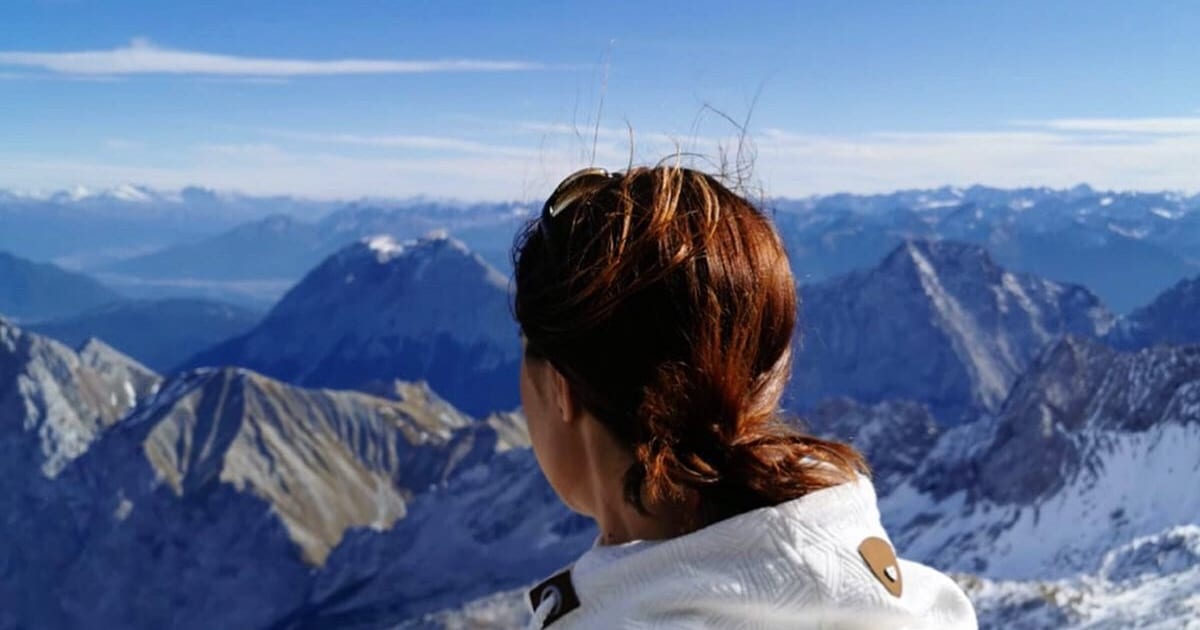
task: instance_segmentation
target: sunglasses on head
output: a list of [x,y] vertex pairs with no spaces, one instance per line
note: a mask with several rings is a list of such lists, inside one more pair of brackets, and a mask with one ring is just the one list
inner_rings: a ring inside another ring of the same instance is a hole
[[544,240],[549,241],[549,222],[578,201],[583,198],[593,193],[610,180],[622,177],[621,173],[611,173],[605,169],[597,167],[592,167],[579,170],[565,178],[555,189],[544,204],[539,222],[539,229]]

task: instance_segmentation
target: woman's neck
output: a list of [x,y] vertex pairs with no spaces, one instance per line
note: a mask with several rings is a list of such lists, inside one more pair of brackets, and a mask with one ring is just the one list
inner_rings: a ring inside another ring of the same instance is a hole
[[671,538],[687,533],[690,513],[696,506],[687,506],[682,503],[656,504],[645,503],[646,513],[641,512],[625,499],[624,481],[626,472],[634,462],[632,454],[620,447],[608,432],[597,424],[595,430],[585,431],[585,461],[581,463],[587,471],[585,490],[588,494],[586,504],[589,514],[597,523],[600,533],[600,545],[615,545],[637,540],[658,540]]

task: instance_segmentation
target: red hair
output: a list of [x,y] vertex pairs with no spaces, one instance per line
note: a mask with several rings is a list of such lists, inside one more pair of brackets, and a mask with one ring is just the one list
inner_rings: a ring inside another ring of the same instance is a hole
[[767,216],[708,174],[679,167],[638,168],[593,182],[584,191],[572,190],[568,207],[530,223],[516,241],[513,253],[516,286],[514,312],[524,334],[528,359],[546,359],[564,375],[575,398],[631,450],[635,460],[624,478],[626,500],[645,513],[647,504],[674,503],[698,506],[689,520],[695,528],[750,510],[779,503],[850,480],[868,469],[861,455],[850,446],[806,435],[781,417],[779,405],[789,373],[797,309],[796,287],[782,243]]

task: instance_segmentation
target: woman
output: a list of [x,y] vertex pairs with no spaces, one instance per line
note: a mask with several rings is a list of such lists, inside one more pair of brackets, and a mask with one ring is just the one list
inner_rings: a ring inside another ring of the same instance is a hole
[[563,180],[514,247],[515,313],[524,337],[521,395],[535,455],[549,482],[568,507],[595,520],[601,532],[595,546],[569,568],[531,590],[532,628],[976,628],[974,613],[962,591],[947,577],[923,565],[897,559],[882,527],[863,457],[847,445],[811,437],[784,422],[777,412],[789,369],[797,303],[794,280],[780,239],[763,213],[708,175],[679,167],[657,167],[610,174],[600,169],[587,169]]

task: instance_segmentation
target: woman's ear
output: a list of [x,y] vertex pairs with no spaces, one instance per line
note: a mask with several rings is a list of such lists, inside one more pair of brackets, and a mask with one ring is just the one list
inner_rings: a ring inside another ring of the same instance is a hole
[[575,401],[572,395],[568,381],[557,369],[552,367],[555,393],[554,393],[560,415],[560,419],[568,424],[574,423],[577,418],[577,414],[575,406]]

